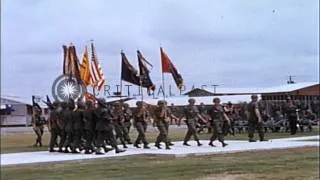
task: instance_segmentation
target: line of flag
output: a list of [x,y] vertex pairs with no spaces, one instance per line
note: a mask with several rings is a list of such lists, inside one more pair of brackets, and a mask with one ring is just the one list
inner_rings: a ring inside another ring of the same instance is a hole
[[[71,44],[68,46],[63,45],[64,60],[63,65],[63,74],[67,76],[71,76],[75,77],[78,81],[83,83],[85,87],[91,86],[99,91],[103,88],[106,83],[105,81],[105,77],[100,64],[97,57],[94,45],[95,44],[91,43],[91,60],[89,60],[89,55],[87,46],[85,46],[82,59],[82,63],[80,64],[76,54],[76,48]],[[146,88],[149,92],[150,90],[154,91],[156,87],[153,83],[150,76],[150,70],[154,66],[148,61],[146,59],[139,50],[137,50],[138,70],[133,66],[130,63],[128,59],[123,51],[121,51],[121,80],[128,82],[141,87]],[[161,61],[162,69],[162,73],[171,73],[174,80],[178,88],[181,89],[183,85],[183,79],[181,75],[168,56],[164,51],[162,47],[160,47]],[[84,96],[90,99],[93,99],[93,95],[88,93]]]

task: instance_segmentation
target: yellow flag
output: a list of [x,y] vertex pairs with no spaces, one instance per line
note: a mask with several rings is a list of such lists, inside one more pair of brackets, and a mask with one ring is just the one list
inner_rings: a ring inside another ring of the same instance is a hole
[[83,82],[85,86],[87,86],[91,84],[91,83],[90,67],[89,67],[90,65],[88,55],[87,47],[86,45],[82,60],[82,64],[80,66],[80,71],[81,79]]

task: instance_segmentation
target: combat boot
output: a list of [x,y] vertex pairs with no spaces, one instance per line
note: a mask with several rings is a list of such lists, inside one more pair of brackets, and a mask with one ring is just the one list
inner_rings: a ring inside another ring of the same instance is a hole
[[160,143],[155,143],[155,147],[159,148],[157,149],[163,149],[160,147]]
[[126,144],[123,144],[123,148],[128,148]]
[[213,144],[212,140],[211,143],[210,141],[208,145],[212,147],[217,147]]
[[141,147],[136,143],[135,142],[134,147],[139,148]]
[[224,147],[228,145],[227,143],[222,142],[222,147]]
[[255,142],[257,141],[253,139],[249,139],[249,142]]
[[147,145],[149,144],[145,144],[143,148],[145,149],[149,149],[151,148]]
[[202,146],[202,145],[198,139],[197,144],[197,146]]
[[117,153],[121,153],[126,151],[124,150],[118,149],[117,148],[115,152]]
[[183,145],[186,146],[192,146],[186,142],[184,142]]

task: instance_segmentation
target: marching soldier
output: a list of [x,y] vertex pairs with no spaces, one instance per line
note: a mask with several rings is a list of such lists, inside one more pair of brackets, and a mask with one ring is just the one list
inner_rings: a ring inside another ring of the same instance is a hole
[[55,152],[54,149],[54,145],[56,144],[58,135],[60,134],[59,130],[60,130],[58,126],[58,121],[60,117],[59,118],[58,106],[58,102],[54,102],[52,105],[52,106],[48,120],[48,127],[50,134],[51,132],[49,147],[49,152]]
[[[165,127],[168,135],[169,133],[169,126],[170,126],[168,118],[170,118],[170,120],[174,119],[175,121],[179,121],[179,118],[178,118],[173,114],[171,109],[167,106],[167,104],[168,106],[167,101],[164,100],[163,103],[164,101],[164,106],[166,110],[167,117],[164,122],[165,122]],[[171,141],[169,137],[167,137],[169,144],[169,146],[173,146],[174,145]]]
[[41,148],[42,146],[42,138],[44,130],[44,126],[46,122],[45,121],[44,117],[41,117],[41,109],[34,107],[33,111],[34,114],[32,118],[32,122],[33,129],[37,137],[36,139],[36,143],[32,146],[36,146],[35,147],[39,145]]
[[137,104],[137,108],[134,114],[134,125],[136,128],[138,132],[138,136],[134,144],[134,147],[139,148],[140,148],[139,145],[138,145],[141,140],[144,145],[144,149],[150,149],[149,145],[148,147],[148,142],[147,142],[145,134],[147,126],[146,118],[147,112],[146,113],[146,108],[142,101],[137,101],[136,106]]
[[183,145],[187,146],[191,146],[188,143],[189,139],[190,141],[191,136],[193,136],[195,141],[197,141],[197,145],[200,146],[202,145],[199,140],[196,129],[196,124],[198,120],[198,118],[205,122],[205,120],[199,113],[199,111],[195,105],[195,99],[190,99],[188,100],[189,104],[184,110],[184,114],[186,118],[186,122],[188,129],[186,136],[185,136]]
[[[204,103],[200,103],[199,112],[202,117],[206,119],[206,121],[208,121],[207,114],[208,116],[207,110]],[[207,123],[202,121],[200,120],[202,119],[199,119],[198,124],[199,128],[198,133],[203,132],[206,127],[207,127]]]
[[288,97],[287,100],[285,107],[285,113],[289,122],[290,131],[291,135],[292,135],[296,134],[297,128],[297,124],[299,117],[299,110],[298,108],[291,99],[292,98]]
[[85,154],[90,154],[94,151],[93,142],[94,144],[95,131],[96,123],[94,117],[94,111],[93,102],[91,101],[87,101],[86,104],[86,108],[84,112],[84,126],[86,143],[85,144]]
[[83,129],[84,117],[84,105],[83,103],[79,101],[77,104],[77,108],[72,111],[72,116],[73,134],[73,140],[72,149],[72,153],[78,153],[77,151],[77,147],[80,151],[81,147],[81,141]]
[[95,110],[94,116],[97,120],[96,126],[97,136],[97,147],[96,154],[103,154],[105,153],[101,152],[101,148],[104,148],[105,151],[109,151],[113,149],[111,149],[105,148],[105,144],[104,143],[105,139],[106,139],[110,142],[112,147],[116,150],[116,153],[120,153],[125,151],[124,150],[120,150],[117,145],[116,140],[113,133],[113,129],[112,120],[114,119],[112,116],[111,110],[106,107],[106,103],[104,99],[98,99],[98,106]]
[[255,129],[258,128],[259,138],[260,136],[260,141],[266,141],[268,140],[264,139],[263,125],[263,121],[262,117],[258,103],[258,96],[256,95],[252,95],[251,97],[252,101],[248,104],[247,109],[249,114],[248,125],[248,132],[249,142],[255,142],[257,141],[253,139]]
[[225,113],[228,117],[230,121],[229,123],[226,121],[224,121],[222,131],[223,129],[223,132],[224,136],[228,136],[226,135],[230,134],[234,136],[234,122],[233,118],[234,114],[233,104],[229,101],[225,107],[223,107]]
[[59,148],[59,152],[63,152],[62,148],[64,147],[64,143],[66,142],[67,133],[65,129],[66,125],[66,118],[65,111],[67,111],[68,107],[68,103],[66,102],[62,102],[61,104],[60,117],[57,122],[58,122],[58,126],[60,130],[60,137]]
[[124,126],[123,133],[125,141],[129,144],[132,144],[129,134],[131,126],[132,112],[129,107],[129,104],[125,103],[123,105],[124,109],[123,110],[124,122]]
[[155,123],[159,131],[159,134],[156,140],[155,145],[158,149],[161,149],[160,144],[160,142],[164,142],[166,146],[166,149],[170,149],[169,144],[168,136],[168,132],[166,126],[166,119],[168,118],[167,114],[168,112],[165,106],[165,102],[163,101],[158,101],[158,105],[155,110]]
[[66,135],[66,139],[63,146],[64,146],[65,150],[64,151],[65,153],[69,153],[69,152],[68,148],[72,149],[73,135],[73,126],[72,111],[74,108],[74,103],[70,101],[69,101],[66,108],[62,113],[62,117],[65,124],[64,130],[65,130]]
[[120,139],[120,141],[123,146],[123,148],[129,148],[126,145],[124,138],[124,133],[123,135],[124,127],[124,114],[120,102],[117,102],[116,101],[114,110],[113,115],[115,119],[114,125],[116,134],[116,137]]
[[212,121],[213,133],[209,143],[210,146],[214,147],[213,142],[214,141],[217,139],[221,142],[223,147],[227,146],[227,145],[224,141],[223,132],[222,128],[225,121],[226,120],[228,124],[230,124],[230,120],[226,114],[225,113],[221,104],[220,103],[220,99],[218,98],[214,98],[213,101],[214,105],[213,105],[212,109],[210,109],[209,113],[211,117]]

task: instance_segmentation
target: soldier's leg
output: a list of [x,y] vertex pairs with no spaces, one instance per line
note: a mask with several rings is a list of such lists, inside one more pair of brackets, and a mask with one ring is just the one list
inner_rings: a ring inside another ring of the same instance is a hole
[[116,124],[115,127],[116,136],[120,139],[120,141],[124,148],[127,148],[126,144],[124,139],[123,130],[122,126],[120,124]]
[[169,137],[169,125],[170,127],[169,123],[165,123],[165,126],[167,134],[167,140],[170,146],[171,146],[175,145],[172,143],[170,138]]
[[159,149],[161,149],[160,144],[160,143],[162,139],[162,130],[161,126],[158,125],[157,127],[159,131],[159,133],[156,139],[155,146]]
[[96,154],[103,154],[102,149],[104,147],[105,133],[106,135],[105,131],[98,130],[97,133],[97,145]]
[[90,150],[93,151],[93,132],[90,130],[86,130],[85,132],[86,136],[85,134],[86,139],[85,148],[85,153],[88,154],[90,153]]
[[75,130],[73,138],[72,152],[75,153],[77,153],[76,148],[79,148],[80,150],[81,138],[81,131],[79,130]]
[[214,142],[217,138],[218,137],[217,132],[217,124],[218,123],[214,122],[212,124],[212,135],[210,139],[209,145],[213,147],[215,147],[213,144],[213,140]]
[[71,149],[72,145],[71,147],[73,140],[73,132],[67,132],[66,139],[65,144],[64,142],[65,151],[63,152],[68,153],[69,152],[68,149],[69,146]]
[[62,152],[62,149],[66,140],[66,132],[63,130],[61,130],[60,133],[60,137],[59,148],[59,152]]
[[191,133],[193,136],[195,141],[197,141],[197,145],[200,146],[202,145],[199,140],[196,129],[196,124],[195,123],[191,124],[191,129],[190,127]]
[[190,146],[187,142],[190,140],[192,134],[190,125],[188,122],[187,125],[188,129],[184,139],[184,141],[183,145]]
[[129,127],[130,125],[125,122],[122,128],[123,134],[124,135],[124,139],[128,144],[132,144],[129,134]]
[[57,136],[58,134],[57,129],[51,129],[51,132],[49,146],[49,150],[50,152],[54,152],[54,147],[57,140]]
[[224,135],[222,129],[222,124],[220,123],[217,124],[217,130],[216,128],[217,132],[217,137],[219,142],[221,142],[223,147],[227,146],[228,144],[227,145],[224,141]]
[[264,138],[263,123],[261,122],[260,124],[260,121],[257,125],[259,135],[260,141],[266,141],[266,139]]
[[257,123],[250,121],[248,123],[248,132],[249,142],[255,142],[254,138],[253,140],[254,136],[254,133],[256,126],[255,124]]

